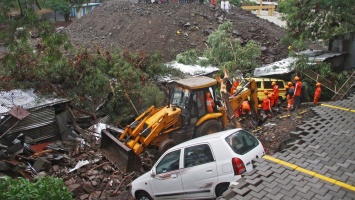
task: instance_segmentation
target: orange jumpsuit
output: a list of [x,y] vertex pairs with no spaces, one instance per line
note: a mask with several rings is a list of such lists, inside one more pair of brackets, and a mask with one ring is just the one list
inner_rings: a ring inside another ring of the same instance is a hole
[[230,90],[230,95],[231,97],[234,93],[234,90],[237,90],[237,88],[239,84],[239,82],[238,81],[234,81],[232,86]]
[[215,105],[214,100],[210,97],[206,97],[207,111],[208,113],[212,113],[213,112],[213,108]]
[[250,106],[248,101],[244,101],[241,106],[242,108],[242,114],[248,113],[251,114],[251,111]]
[[297,81],[294,91],[294,107],[295,109],[299,109],[300,107],[300,98],[302,86],[302,82],[301,81]]
[[266,114],[270,114],[271,110],[271,107],[270,100],[267,96],[266,99],[265,97],[262,103],[262,106],[265,113]]
[[273,91],[274,97],[273,95],[274,99],[274,105],[278,104],[279,93],[279,89],[278,85],[274,85],[273,87]]
[[314,101],[313,101],[315,105],[318,105],[318,103],[320,96],[321,92],[321,88],[319,85],[315,91],[314,96]]

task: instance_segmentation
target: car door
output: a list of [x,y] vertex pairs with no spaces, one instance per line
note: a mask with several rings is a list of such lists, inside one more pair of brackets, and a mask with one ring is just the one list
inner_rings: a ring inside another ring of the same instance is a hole
[[182,182],[185,194],[185,198],[210,197],[214,196],[214,187],[217,181],[217,173],[216,162],[212,151],[208,144],[200,144],[185,148],[183,154],[183,167],[181,171]]
[[162,199],[181,199],[184,193],[181,179],[180,170],[180,164],[181,150],[176,150],[165,154],[163,158],[153,167],[155,173],[150,180],[151,187],[155,198]]

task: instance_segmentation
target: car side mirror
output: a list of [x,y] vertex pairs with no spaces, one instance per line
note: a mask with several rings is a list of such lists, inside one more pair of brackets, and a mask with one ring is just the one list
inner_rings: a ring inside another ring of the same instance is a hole
[[155,169],[151,169],[150,173],[151,177],[153,177],[154,178],[156,174]]

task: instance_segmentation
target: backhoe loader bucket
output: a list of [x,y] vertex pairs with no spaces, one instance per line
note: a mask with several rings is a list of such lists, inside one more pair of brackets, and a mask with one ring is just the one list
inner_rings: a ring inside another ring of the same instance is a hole
[[116,166],[116,167],[125,172],[137,171],[141,171],[142,167],[142,163],[138,155],[134,153],[134,151],[118,140],[115,136],[111,134],[108,130],[105,129],[101,131],[101,140],[100,149],[103,155]]

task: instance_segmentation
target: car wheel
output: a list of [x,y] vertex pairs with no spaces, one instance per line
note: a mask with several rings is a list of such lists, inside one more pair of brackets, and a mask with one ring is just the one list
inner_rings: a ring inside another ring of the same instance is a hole
[[168,140],[165,140],[162,142],[161,143],[159,146],[159,150],[158,150],[160,155],[161,155],[166,151],[172,147],[176,145],[176,144],[175,140],[171,139],[166,139]]
[[218,197],[222,195],[229,187],[229,184],[228,183],[224,183],[219,185],[216,187],[216,197]]
[[153,200],[150,195],[146,192],[140,192],[137,196],[137,198],[135,199],[140,200]]
[[221,131],[222,128],[220,124],[217,120],[208,120],[202,124],[197,128],[195,133],[194,136],[195,138],[198,137],[206,135],[215,133]]

